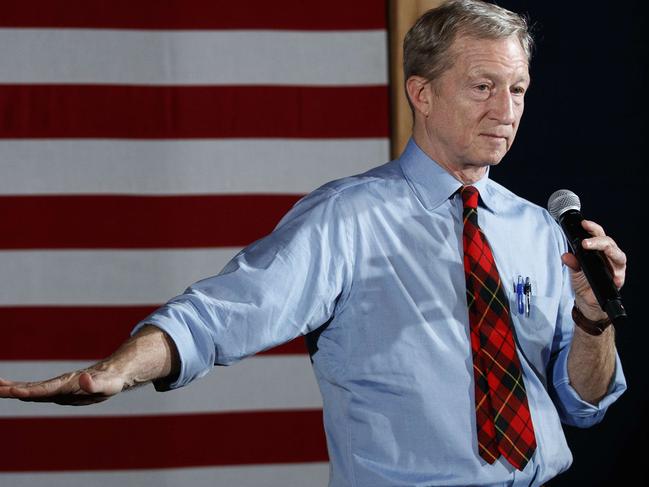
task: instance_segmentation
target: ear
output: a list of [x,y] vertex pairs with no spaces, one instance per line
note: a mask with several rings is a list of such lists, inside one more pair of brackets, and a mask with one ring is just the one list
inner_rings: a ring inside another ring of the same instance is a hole
[[431,83],[427,79],[416,75],[412,75],[406,81],[406,92],[415,111],[426,117],[431,113],[433,100]]

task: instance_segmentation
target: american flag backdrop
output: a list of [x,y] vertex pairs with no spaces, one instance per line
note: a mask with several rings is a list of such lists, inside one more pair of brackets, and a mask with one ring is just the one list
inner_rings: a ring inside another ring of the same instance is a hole
[[[198,279],[216,274],[237,250],[269,232],[299,196],[329,180],[362,171],[389,159],[386,0],[249,0],[245,2],[218,0],[12,0],[0,4],[0,376],[17,380],[44,378],[86,365],[111,353],[148,313]],[[150,386],[133,390],[100,405],[78,408],[0,400],[0,486],[127,486],[131,485],[246,486],[324,486],[328,477],[327,454],[321,419],[321,400],[301,338],[227,368],[223,366],[185,389],[159,394]]]

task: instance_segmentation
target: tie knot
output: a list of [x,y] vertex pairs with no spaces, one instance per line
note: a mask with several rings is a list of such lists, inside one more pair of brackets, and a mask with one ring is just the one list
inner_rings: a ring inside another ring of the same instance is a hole
[[478,205],[479,192],[478,189],[473,186],[462,186],[460,193],[462,197],[465,210],[467,208],[471,209],[476,210]]

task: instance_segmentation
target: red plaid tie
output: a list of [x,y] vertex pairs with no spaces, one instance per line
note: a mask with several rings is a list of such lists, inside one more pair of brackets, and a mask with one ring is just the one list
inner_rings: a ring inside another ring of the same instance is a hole
[[508,300],[503,289],[490,247],[477,222],[478,190],[472,186],[464,186],[461,191],[464,207],[464,227],[463,236],[464,258],[475,383],[475,394],[478,446],[480,456],[492,465],[501,454],[516,468],[522,471],[536,449],[536,441],[520,365],[510,322]]

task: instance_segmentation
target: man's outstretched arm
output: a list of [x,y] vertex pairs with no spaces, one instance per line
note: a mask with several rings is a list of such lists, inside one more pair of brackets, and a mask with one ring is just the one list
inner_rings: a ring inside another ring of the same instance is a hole
[[101,402],[123,391],[154,380],[177,375],[180,364],[177,351],[173,342],[162,330],[153,326],[145,326],[123,344],[109,357],[85,369],[66,373],[52,379],[35,382],[18,382],[0,379],[0,398],[16,398],[24,401],[51,402],[68,405],[86,405]]

